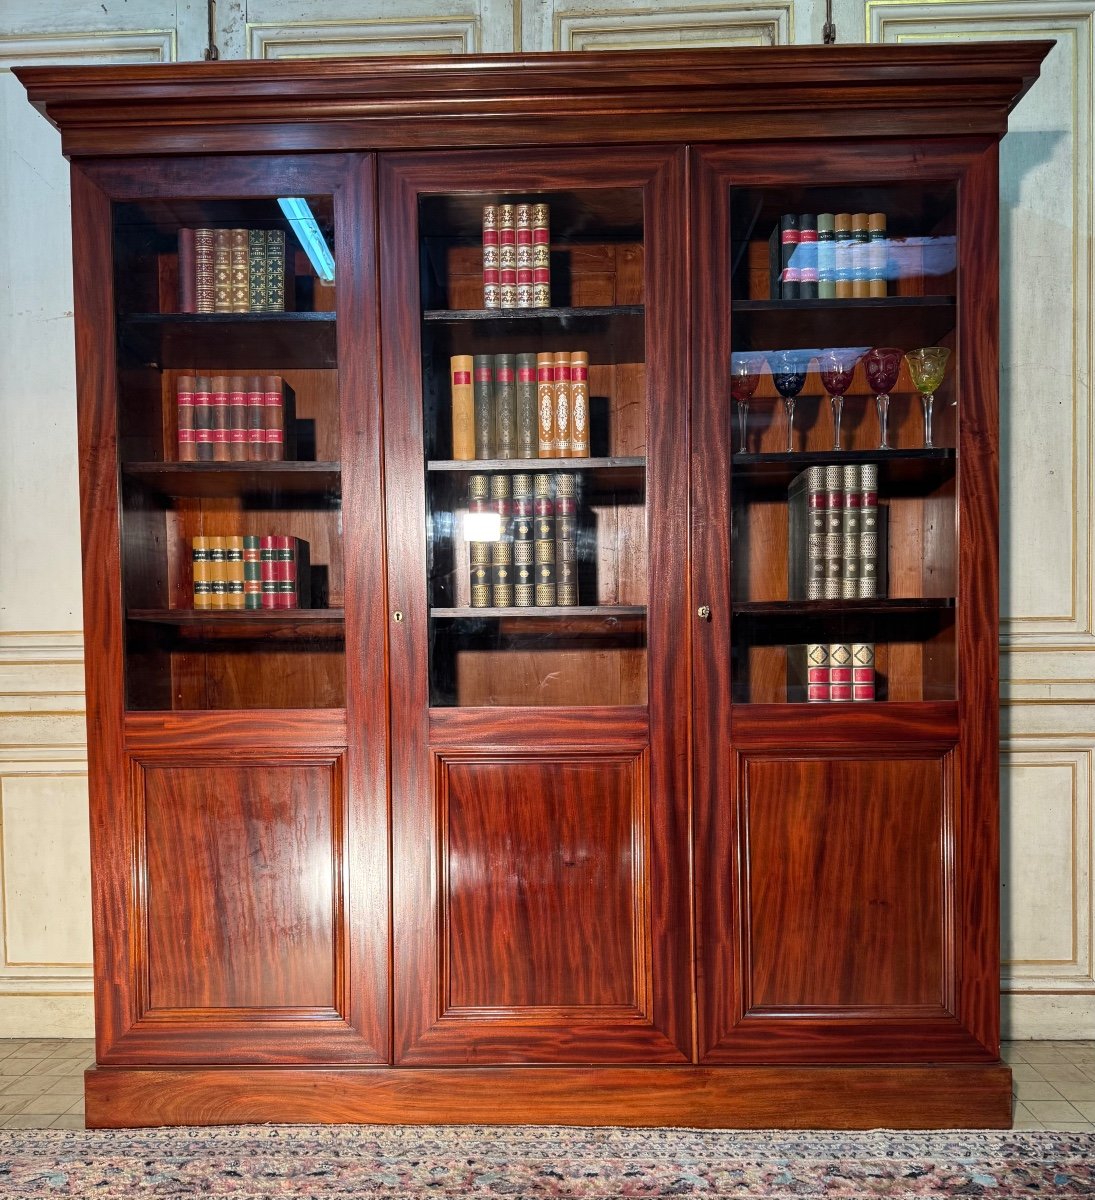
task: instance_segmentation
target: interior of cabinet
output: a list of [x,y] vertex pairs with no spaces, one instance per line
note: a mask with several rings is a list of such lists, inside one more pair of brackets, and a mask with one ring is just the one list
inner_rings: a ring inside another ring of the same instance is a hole
[[[592,189],[512,198],[493,194],[423,196],[420,202],[424,441],[427,454],[431,689],[431,703],[440,706],[636,705],[646,703],[646,606],[648,568],[645,501],[646,391],[642,195],[635,189]],[[455,618],[450,610],[468,610],[471,598],[466,520],[471,469],[492,475],[565,470],[574,477],[578,503],[578,608],[507,610],[503,616],[482,608]],[[519,459],[453,463],[449,363],[451,355],[586,350],[589,355],[590,458],[561,460]],[[549,203],[551,222],[551,309],[483,310],[482,206],[521,199]]]

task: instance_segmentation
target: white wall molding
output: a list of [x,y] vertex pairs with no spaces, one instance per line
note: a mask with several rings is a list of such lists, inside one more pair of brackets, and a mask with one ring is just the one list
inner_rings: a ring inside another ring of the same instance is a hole
[[363,55],[402,54],[465,54],[479,52],[482,40],[479,14],[475,12],[459,15],[412,18],[400,17],[370,19],[287,22],[248,22],[246,28],[247,51],[250,58],[276,59]]
[[594,6],[587,4],[567,6],[557,2],[552,13],[551,48],[564,51],[683,48],[699,48],[719,46],[755,46],[785,44],[793,41],[794,21],[793,0],[774,4],[751,3],[746,0],[721,4],[679,2],[638,5],[619,0]]
[[8,70],[17,65],[125,64],[173,61],[177,58],[177,42],[175,29],[149,29],[145,30],[97,30],[32,33],[0,33],[0,70]]

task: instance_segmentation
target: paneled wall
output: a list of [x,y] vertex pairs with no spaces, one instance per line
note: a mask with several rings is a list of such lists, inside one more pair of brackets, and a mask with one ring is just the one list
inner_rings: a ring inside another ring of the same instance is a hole
[[[1052,38],[1058,43],[1035,87],[1019,107],[1002,150],[1003,410],[1002,740],[1004,1028],[1012,1036],[1090,1036],[1095,1024],[1095,872],[1093,868],[1092,765],[1095,752],[1095,601],[1092,496],[1092,189],[1094,0],[832,0],[840,42]],[[0,1036],[86,1035],[91,1029],[85,762],[67,175],[56,134],[27,104],[8,67],[20,62],[141,62],[201,59],[208,41],[207,14],[201,0],[44,0],[36,5],[0,0],[0,353]],[[224,58],[271,58],[384,53],[463,53],[805,43],[820,41],[823,0],[326,0],[218,0],[215,41]]]

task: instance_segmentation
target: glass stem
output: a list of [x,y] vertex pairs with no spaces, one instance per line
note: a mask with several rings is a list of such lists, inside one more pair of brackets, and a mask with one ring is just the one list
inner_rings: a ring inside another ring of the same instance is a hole
[[787,416],[788,425],[787,436],[787,444],[786,451],[788,454],[793,453],[793,426],[795,407],[795,397],[783,399]]
[[924,444],[925,448],[934,448],[932,429],[932,417],[934,393],[930,392],[921,395],[921,400],[923,413],[924,431]]
[[879,449],[886,449],[890,448],[888,441],[888,422],[889,394],[876,394],[875,399],[879,425],[880,435]]
[[747,442],[746,437],[749,406],[747,402],[738,401],[737,406],[740,443],[738,453],[743,454],[747,453]]
[[833,450],[841,450],[841,424],[843,401],[843,395],[838,396],[830,396],[830,401],[833,419],[834,435]]

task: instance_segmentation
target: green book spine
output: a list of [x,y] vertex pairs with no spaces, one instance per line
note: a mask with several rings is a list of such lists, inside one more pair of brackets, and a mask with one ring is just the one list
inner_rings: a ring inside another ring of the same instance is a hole
[[492,396],[492,372],[493,363],[491,355],[475,355],[473,359],[473,393],[475,432],[475,458],[480,459],[491,459],[494,455]]
[[836,298],[835,226],[833,213],[820,213],[817,218],[817,245],[818,297],[828,299]]
[[262,579],[260,555],[260,538],[256,535],[244,535],[243,540],[243,553],[244,609],[257,610],[262,608]]
[[281,312],[285,310],[286,286],[286,244],[285,231],[280,229],[267,230],[266,243],[267,283],[266,299],[267,305],[265,311]]
[[261,229],[249,229],[248,234],[248,247],[250,312],[268,312],[267,289],[267,232]]
[[494,412],[494,453],[497,458],[506,459],[517,457],[516,367],[515,354],[502,353],[494,356],[493,368],[494,372],[493,392]]
[[536,353],[521,353],[516,356],[516,368],[517,372],[516,393],[517,458],[532,459],[538,457],[538,434]]

